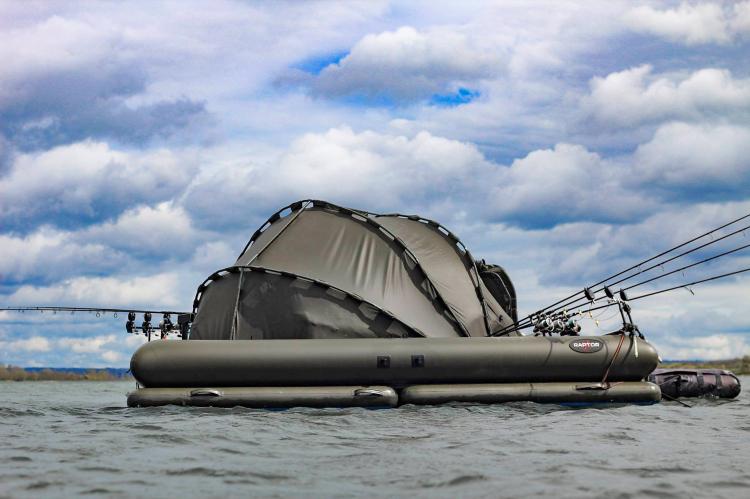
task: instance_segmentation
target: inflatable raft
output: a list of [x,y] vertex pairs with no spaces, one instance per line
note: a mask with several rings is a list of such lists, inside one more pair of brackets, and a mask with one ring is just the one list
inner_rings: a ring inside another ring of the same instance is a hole
[[140,387],[128,396],[129,406],[146,406],[170,404],[205,406],[239,406],[277,408],[298,406],[373,407],[392,407],[403,404],[434,404],[454,402],[491,403],[517,401],[560,403],[652,403],[660,400],[660,391],[657,385],[642,380],[658,365],[658,355],[651,345],[635,336],[625,338],[616,357],[615,353],[621,341],[621,335],[564,338],[552,337],[309,340],[241,341],[161,341],[145,344],[133,356],[130,368]]
[[[524,336],[512,327],[518,323],[515,288],[502,267],[475,260],[458,238],[439,223],[418,216],[382,215],[337,206],[324,201],[308,200],[294,203],[274,214],[254,233],[233,265],[211,274],[197,289],[192,313],[177,316],[183,341],[156,341],[143,346],[132,356],[131,369],[140,387],[127,398],[130,406],[164,405],[233,406],[276,408],[296,406],[391,407],[403,404],[435,404],[453,401],[483,403],[522,401],[569,403],[650,403],[660,400],[659,387],[643,380],[656,367],[659,356],[632,324],[611,336],[579,337],[577,323],[545,317],[541,336]],[[144,316],[143,333],[150,331],[150,316]],[[138,331],[133,318],[129,317],[128,332]],[[170,323],[166,313],[161,329]]]

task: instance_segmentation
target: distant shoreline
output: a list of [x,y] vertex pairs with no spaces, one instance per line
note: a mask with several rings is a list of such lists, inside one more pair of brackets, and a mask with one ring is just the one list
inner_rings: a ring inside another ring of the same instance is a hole
[[[106,368],[102,369],[90,368],[25,368],[13,366],[0,366],[0,381],[129,381],[134,379],[127,369],[121,368]],[[737,375],[750,375],[750,355],[740,358],[712,361],[664,361],[657,367],[667,369],[722,369],[730,371]]]
[[0,365],[0,381],[128,381],[133,379],[127,369],[111,368],[95,369],[97,368],[25,368],[14,366],[4,366]]
[[745,357],[724,360],[710,361],[668,361],[660,363],[659,368],[670,369],[684,368],[687,369],[722,369],[730,371],[737,375],[746,375],[750,374],[750,356],[743,356]]

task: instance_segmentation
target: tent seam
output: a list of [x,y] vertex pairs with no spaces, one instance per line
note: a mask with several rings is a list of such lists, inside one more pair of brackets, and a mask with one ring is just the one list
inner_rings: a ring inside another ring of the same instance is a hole
[[[376,217],[398,217],[420,222],[427,222],[424,225],[443,236],[454,241],[454,247],[458,242],[465,250],[464,254],[460,257],[465,260],[474,271],[476,275],[476,281],[472,276],[470,270],[466,270],[473,285],[478,298],[482,307],[485,329],[487,336],[491,336],[491,329],[489,323],[489,319],[487,310],[488,306],[480,285],[480,276],[477,268],[476,263],[466,245],[452,232],[441,224],[433,220],[415,215],[405,215],[396,213],[386,214],[375,214],[371,214]],[[442,228],[446,233],[439,230]]]
[[[222,272],[229,274],[238,269],[241,273],[245,270],[254,271],[258,271],[263,273],[280,275],[286,277],[309,281],[316,285],[326,288],[333,289],[361,303],[369,305],[388,318],[401,324],[406,328],[421,337],[426,337],[420,329],[410,325],[397,317],[392,313],[385,309],[357,295],[320,280],[292,272],[273,269],[255,265],[253,266],[232,266],[216,271],[203,282],[199,288],[199,292],[206,289],[212,283],[223,277]],[[197,294],[194,303],[193,313],[196,314],[202,297]]]
[[[467,337],[471,336],[465,324],[460,321],[451,307],[441,294],[430,278],[424,267],[402,239],[374,220],[373,216],[385,216],[365,211],[352,209],[321,200],[305,199],[290,204],[275,212],[251,237],[238,259],[244,254],[251,245],[262,233],[262,228],[280,219],[279,214],[290,208],[294,211],[296,206],[299,211],[295,216],[299,215],[303,211],[309,208],[309,202],[314,207],[328,208],[345,214],[367,227],[372,224],[391,238],[403,251],[407,251],[416,264],[435,293],[437,300],[427,293],[428,299],[433,302],[437,301],[443,309],[450,314],[450,319],[457,324],[460,332]],[[486,329],[489,330],[489,326],[483,297],[479,299],[482,306]],[[266,245],[261,251],[267,249],[276,239],[294,220],[292,220],[270,241]],[[356,217],[351,216],[353,213],[360,216],[365,220],[360,220]],[[250,263],[260,254],[260,252],[252,259]],[[452,236],[459,242],[458,238]]]

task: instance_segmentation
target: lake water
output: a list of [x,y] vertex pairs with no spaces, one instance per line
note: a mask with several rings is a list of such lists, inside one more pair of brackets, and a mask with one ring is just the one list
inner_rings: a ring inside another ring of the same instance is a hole
[[[297,409],[275,412],[247,409],[211,409],[172,407],[135,409],[125,408],[125,395],[135,384],[123,382],[0,382],[0,497],[68,497],[81,495],[111,497],[395,497],[531,497],[750,497],[750,398],[745,392],[735,401],[691,400],[692,409],[671,402],[650,406],[574,409],[528,403],[483,406],[406,407],[383,410],[345,409]],[[743,386],[750,387],[750,377],[743,378]]]

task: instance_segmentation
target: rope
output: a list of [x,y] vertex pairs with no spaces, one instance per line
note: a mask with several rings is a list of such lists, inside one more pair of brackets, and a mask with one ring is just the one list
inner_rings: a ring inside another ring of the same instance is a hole
[[612,386],[607,380],[610,371],[619,353],[624,342],[625,337],[625,333],[622,333],[617,347],[613,356],[608,366],[600,383],[600,385],[605,386],[605,382],[608,390]]

